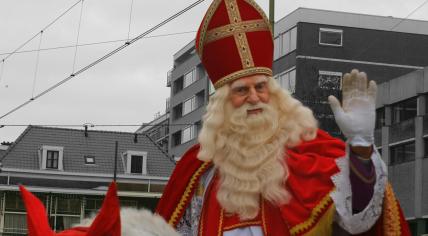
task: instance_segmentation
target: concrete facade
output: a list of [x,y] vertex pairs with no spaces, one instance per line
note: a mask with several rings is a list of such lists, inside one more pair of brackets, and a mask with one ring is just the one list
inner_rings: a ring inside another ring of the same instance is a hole
[[[174,67],[171,73],[171,82],[170,111],[169,109],[170,117],[169,154],[178,160],[185,151],[190,147],[195,144],[197,134],[201,126],[201,120],[208,100],[209,92],[209,81],[206,73],[201,63],[199,58],[194,49],[194,42],[192,41],[182,49],[174,55]],[[193,73],[194,81],[188,84],[188,86],[184,86],[185,75],[189,73]],[[185,104],[191,103],[192,105],[191,109],[183,113]],[[186,102],[190,99],[195,98],[194,102]],[[184,130],[190,130],[190,137],[187,136],[188,132]]]
[[[412,20],[405,20],[389,17],[373,16],[369,15],[300,8],[275,23],[275,48],[274,73],[282,85],[281,77],[291,71],[295,71],[289,83],[294,96],[312,109],[320,123],[321,128],[325,129],[335,136],[341,137],[340,131],[336,125],[326,99],[330,94],[340,96],[341,76],[355,68],[366,72],[371,80],[381,83],[422,68],[428,65],[428,58],[424,56],[428,51],[428,32],[417,27],[423,26],[427,28],[428,22]],[[327,44],[322,42],[321,34],[326,32],[340,35],[340,44]],[[285,45],[288,41],[291,41],[291,45]]]
[[[428,67],[421,69],[378,85],[377,109],[378,113],[377,122],[379,124],[376,131],[376,145],[382,153],[382,157],[388,165],[389,179],[394,187],[395,192],[404,211],[404,213],[410,224],[414,235],[420,235],[428,232],[428,190],[428,175],[425,170],[428,170],[428,118],[427,114],[428,78]],[[408,106],[402,106],[403,103]]]

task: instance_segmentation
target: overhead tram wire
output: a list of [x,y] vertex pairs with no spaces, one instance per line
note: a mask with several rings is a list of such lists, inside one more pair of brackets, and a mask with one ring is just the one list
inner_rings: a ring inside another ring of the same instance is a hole
[[129,41],[131,26],[132,19],[133,5],[133,0],[131,0],[131,4],[130,8],[129,19],[128,29],[127,40]]
[[45,31],[63,16],[76,6],[79,3],[84,0],[79,0],[71,6],[65,11],[57,17],[51,22],[47,25],[41,30],[37,31],[39,32],[33,36],[22,44],[12,52],[4,58],[2,60],[3,62],[13,55],[30,42],[40,34]]
[[32,92],[31,96],[31,100],[34,96],[34,94],[36,83],[37,78],[39,63],[40,53],[40,49],[42,42],[43,35],[43,31],[40,32],[40,37],[38,47],[36,61],[34,73],[33,84]]
[[78,47],[77,46],[79,42],[80,34],[81,25],[82,17],[83,10],[84,0],[82,0],[81,3],[80,15],[79,18],[78,27],[76,40],[75,49],[73,62],[72,73],[73,74],[75,70],[76,59],[77,55],[77,51]]
[[[189,123],[169,124],[149,124],[144,123],[142,124],[102,124],[98,125],[94,124],[91,124],[91,127],[139,127],[143,126],[156,127],[164,127],[169,126],[167,127],[180,126],[185,126],[194,125],[194,123]],[[86,122],[85,124],[0,124],[0,128],[7,127],[25,127],[30,126],[51,127],[85,127]]]
[[63,84],[94,66],[108,58],[137,41],[156,30],[191,9],[205,1],[206,0],[198,0],[187,7],[171,16],[165,20],[146,31],[119,47],[108,53],[95,61],[75,72],[66,78],[50,87],[37,95],[33,98],[14,108],[0,117],[0,120],[5,117],[20,109],[33,101],[46,94]]
[[[88,46],[105,44],[109,44],[121,42],[126,42],[130,40],[128,39],[119,39],[117,40],[101,41],[89,43],[79,44],[78,43],[77,47],[81,47]],[[184,32],[179,32],[166,34],[162,34],[150,36],[142,37],[145,39],[153,38],[170,36],[186,34],[192,33],[196,33],[198,31],[182,31]],[[62,49],[73,48],[77,45],[65,45],[67,46],[62,46],[46,48],[41,48],[40,51],[46,51],[57,50]],[[39,51],[37,49],[33,49],[31,50],[18,51],[14,54],[27,53]],[[11,52],[6,52],[8,53],[0,53],[0,56],[5,55],[11,54]]]
[[0,83],[2,81],[3,75],[5,64],[5,60],[4,59],[1,61],[2,65],[1,63],[0,77]]

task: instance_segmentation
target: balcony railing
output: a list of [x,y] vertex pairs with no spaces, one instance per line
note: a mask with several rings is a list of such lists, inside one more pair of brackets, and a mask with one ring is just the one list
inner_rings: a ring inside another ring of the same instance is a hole
[[413,138],[415,137],[415,120],[416,119],[413,118],[391,125],[390,130],[390,143],[392,143],[406,139]]
[[168,71],[167,74],[167,82],[166,86],[169,87],[171,87],[171,83],[172,73],[172,69]]

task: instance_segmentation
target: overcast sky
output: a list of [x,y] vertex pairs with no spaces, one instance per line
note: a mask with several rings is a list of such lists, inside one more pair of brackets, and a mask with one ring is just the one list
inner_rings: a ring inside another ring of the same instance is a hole
[[[176,33],[180,34],[142,39],[101,63],[19,110],[0,120],[0,125],[30,124],[39,125],[81,125],[88,123],[99,125],[126,124],[136,125],[151,121],[157,112],[164,113],[166,100],[171,90],[166,87],[166,74],[172,67],[173,55],[195,37],[195,32],[205,12],[212,0],[206,1],[150,35],[155,36]],[[40,51],[36,77],[37,52],[21,53],[12,54],[2,65],[2,59],[46,26],[78,0],[0,0],[0,58],[0,116],[67,77],[73,72],[73,63],[76,71],[123,44],[123,42],[109,43],[78,47],[74,64],[75,47]],[[131,0],[84,0],[79,38],[79,44],[83,44],[125,39],[134,37],[194,2],[196,0],[133,0],[131,22],[130,18]],[[427,0],[373,0],[276,0],[275,18],[278,20],[299,7],[333,10],[404,18]],[[66,46],[76,44],[81,5],[79,4],[46,30],[42,35],[41,49]],[[26,127],[6,127],[0,128],[0,141],[14,141]],[[409,17],[412,19],[428,20],[428,3]],[[20,50],[37,49],[41,38],[37,37]],[[96,127],[105,130],[134,131],[139,127]],[[269,0],[255,0],[267,12]]]

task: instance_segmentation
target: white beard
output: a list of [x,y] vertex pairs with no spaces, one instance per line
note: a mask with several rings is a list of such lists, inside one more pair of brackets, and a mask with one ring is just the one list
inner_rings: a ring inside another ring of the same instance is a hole
[[[226,104],[225,121],[224,128],[221,130],[217,140],[216,147],[219,147],[213,159],[215,166],[219,169],[220,179],[219,189],[217,194],[217,198],[221,206],[229,213],[237,213],[241,219],[250,219],[256,217],[259,211],[260,205],[260,197],[278,205],[286,203],[289,198],[289,194],[284,185],[288,172],[284,160],[284,139],[281,134],[281,130],[278,123],[278,112],[272,104],[261,104],[256,106],[252,106],[245,104],[236,110],[230,104]],[[263,112],[257,114],[247,115],[247,109],[263,108]]]

